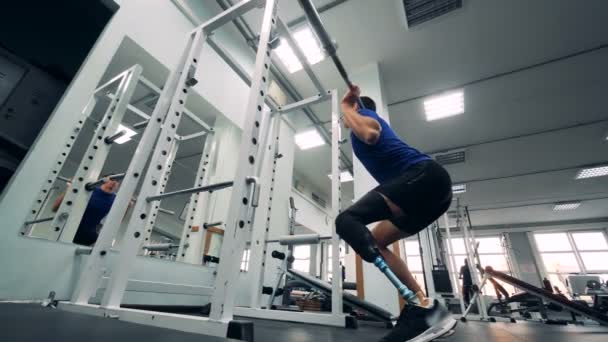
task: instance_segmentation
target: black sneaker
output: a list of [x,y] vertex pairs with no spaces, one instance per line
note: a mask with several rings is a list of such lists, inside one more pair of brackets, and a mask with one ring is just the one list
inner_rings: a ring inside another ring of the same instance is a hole
[[383,337],[379,342],[426,342],[431,341],[444,335],[452,330],[457,322],[439,302],[435,300],[432,307],[427,308],[411,305],[406,305],[400,315],[397,323],[390,333]]

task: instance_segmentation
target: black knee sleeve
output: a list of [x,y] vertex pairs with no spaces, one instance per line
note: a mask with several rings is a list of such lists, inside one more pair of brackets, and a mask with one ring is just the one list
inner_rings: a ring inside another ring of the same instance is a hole
[[367,224],[390,218],[392,214],[384,199],[379,193],[373,191],[367,194],[354,204],[336,217],[336,233],[345,241],[367,262],[372,262],[380,255],[376,241],[369,230],[366,226]]

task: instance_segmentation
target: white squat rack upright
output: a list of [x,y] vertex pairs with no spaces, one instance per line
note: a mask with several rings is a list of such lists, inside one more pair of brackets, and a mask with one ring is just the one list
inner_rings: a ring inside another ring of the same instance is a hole
[[[331,313],[317,313],[271,310],[269,305],[262,309],[260,302],[264,281],[265,265],[269,243],[279,242],[283,245],[309,244],[320,241],[320,236],[296,235],[281,236],[275,241],[269,240],[269,232],[270,214],[274,187],[272,183],[268,206],[268,217],[266,226],[260,225],[253,231],[251,241],[251,266],[249,271],[252,277],[250,292],[251,301],[249,307],[237,307],[233,310],[238,316],[316,324],[343,327],[350,326],[349,317],[343,313],[342,282],[342,274],[338,256],[332,258],[332,289],[331,293],[332,307]],[[329,100],[331,101],[331,158],[332,162],[331,173],[332,178],[331,199],[331,216],[335,219],[340,211],[340,196],[341,188],[339,162],[339,142],[341,138],[338,90],[330,90],[291,105],[279,108],[276,116],[294,111],[308,105]],[[334,223],[332,226],[331,243],[333,251],[339,251],[340,239],[336,232]],[[274,125],[276,131],[273,137],[277,142],[272,152],[275,158],[278,152],[278,125]],[[273,164],[271,182],[274,182],[276,159]]]

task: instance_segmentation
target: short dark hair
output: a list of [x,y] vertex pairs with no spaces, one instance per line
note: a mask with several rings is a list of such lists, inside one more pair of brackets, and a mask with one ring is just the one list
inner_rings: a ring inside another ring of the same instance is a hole
[[374,101],[374,100],[369,97],[365,96],[361,96],[360,98],[365,108],[374,111],[376,111],[376,105]]

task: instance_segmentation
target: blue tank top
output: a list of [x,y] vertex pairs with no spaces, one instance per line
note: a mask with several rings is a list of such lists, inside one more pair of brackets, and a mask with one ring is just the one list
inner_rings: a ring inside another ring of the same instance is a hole
[[97,235],[97,227],[103,218],[108,214],[117,194],[105,192],[98,187],[93,190],[79,226],[78,231],[86,234],[90,236],[94,234]]
[[358,139],[351,130],[351,140],[354,153],[371,175],[381,184],[402,174],[408,168],[413,165],[422,161],[431,159],[429,156],[411,147],[398,137],[389,125],[374,111],[367,109],[360,109],[359,113],[364,116],[370,117],[376,120],[380,123],[382,130],[378,142],[373,145],[369,145]]

